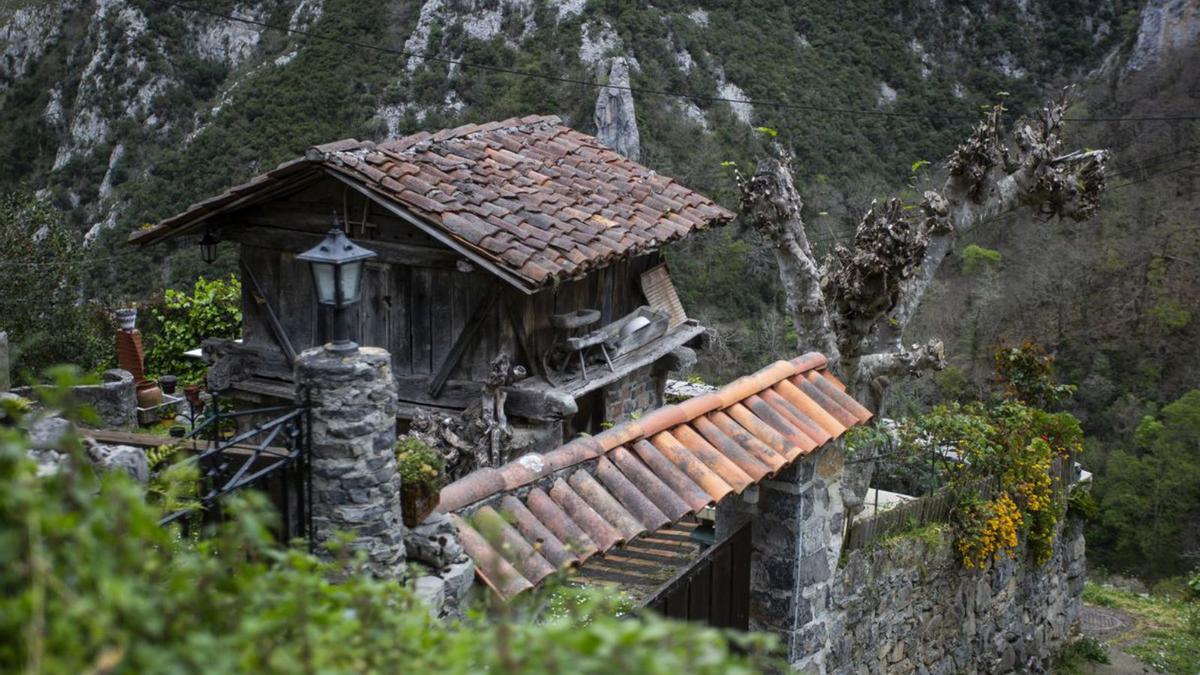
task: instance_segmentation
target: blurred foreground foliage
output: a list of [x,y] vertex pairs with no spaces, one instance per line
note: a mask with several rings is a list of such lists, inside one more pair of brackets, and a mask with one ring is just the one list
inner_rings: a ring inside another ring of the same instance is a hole
[[249,490],[227,501],[229,520],[198,538],[181,536],[178,529],[157,524],[172,500],[153,497],[164,493],[161,485],[147,491],[121,472],[96,475],[82,456],[78,441],[68,439],[63,449],[72,455],[68,469],[38,478],[23,435],[15,426],[0,426],[0,671],[104,673],[261,672],[616,673],[750,673],[767,667],[774,644],[769,637],[737,635],[648,615],[620,616],[621,607],[612,595],[561,588],[531,594],[519,604],[487,607],[485,601],[462,622],[442,623],[400,583],[352,573],[338,584],[330,579],[359,562],[346,547],[334,548],[334,562],[323,562],[299,547],[280,547],[272,537],[275,515],[261,495]]

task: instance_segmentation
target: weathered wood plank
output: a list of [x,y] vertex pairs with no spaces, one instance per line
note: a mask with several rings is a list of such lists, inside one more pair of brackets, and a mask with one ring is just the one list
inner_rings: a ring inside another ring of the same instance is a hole
[[432,372],[433,312],[433,270],[428,268],[415,267],[411,269],[412,283],[409,321],[411,326],[412,370],[413,374],[427,374]]
[[391,330],[392,308],[392,294],[391,265],[368,262],[363,280],[362,301],[360,305],[360,322],[361,328],[360,341],[363,345],[380,347],[390,350],[392,343]]
[[391,269],[392,283],[392,301],[390,323],[392,327],[390,348],[392,355],[394,372],[400,375],[412,374],[412,337],[410,317],[411,305],[411,267],[397,265]]
[[454,277],[460,273],[436,269],[431,271],[430,339],[431,343],[431,362],[434,368],[444,363],[454,344],[456,335],[453,330],[453,317],[452,313]]
[[243,263],[241,269],[243,275],[249,283],[252,293],[252,299],[258,304],[266,319],[272,335],[283,353],[289,365],[294,363],[296,356],[296,350],[279,320],[271,298],[260,283],[252,269]]
[[491,294],[484,297],[474,311],[463,332],[458,335],[449,351],[444,355],[436,373],[430,380],[427,391],[434,399],[438,398],[449,376],[458,364],[464,353],[475,341],[484,327],[486,321],[493,313],[498,300],[498,294]]
[[283,251],[279,256],[279,284],[278,301],[276,305],[281,325],[298,352],[319,344],[315,293],[308,264],[295,259],[295,254]]

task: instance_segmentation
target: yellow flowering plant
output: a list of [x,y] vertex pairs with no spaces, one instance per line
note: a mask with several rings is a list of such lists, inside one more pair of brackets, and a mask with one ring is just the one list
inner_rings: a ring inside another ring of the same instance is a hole
[[909,445],[920,446],[922,453],[930,444],[957,454],[957,461],[948,464],[945,477],[949,488],[960,496],[952,515],[956,550],[966,568],[980,568],[1000,556],[1015,557],[1023,539],[1034,562],[1042,565],[1052,557],[1057,524],[1065,512],[1065,500],[1057,498],[1063,486],[1056,485],[1052,470],[1056,458],[1072,458],[1082,450],[1082,432],[1077,419],[1067,413],[1049,413],[1012,399],[995,404],[941,405],[912,422],[903,433]]

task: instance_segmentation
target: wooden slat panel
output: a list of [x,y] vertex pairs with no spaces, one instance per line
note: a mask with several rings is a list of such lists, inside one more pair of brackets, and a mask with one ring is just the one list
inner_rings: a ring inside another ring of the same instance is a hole
[[394,372],[398,375],[412,375],[412,340],[410,315],[411,301],[411,268],[406,266],[394,266],[391,271],[393,288],[392,294],[393,300],[391,310],[391,324],[394,328],[391,333],[391,348]]
[[730,574],[731,584],[730,628],[741,630],[748,630],[749,626],[750,594],[750,568],[752,549],[752,525],[746,527],[734,538],[730,547],[731,551],[731,570]]
[[412,361],[412,374],[427,374],[433,371],[432,350],[433,333],[432,324],[433,316],[432,309],[434,300],[433,295],[433,270],[426,268],[412,268],[411,313],[409,318],[411,329]]
[[431,280],[430,307],[430,348],[433,371],[437,371],[452,348],[456,334],[454,333],[452,312],[454,276],[460,273],[448,270],[431,270],[430,275]]
[[690,621],[707,623],[711,625],[712,613],[711,595],[710,595],[712,580],[712,566],[709,562],[688,582],[689,608],[689,613],[688,617]]
[[[279,299],[276,305],[280,322],[292,345],[299,352],[319,344],[315,293],[309,267],[305,262],[295,260],[295,254],[281,251],[279,265]],[[274,283],[274,280],[266,280],[259,277],[260,284]]]
[[669,327],[674,327],[683,323],[687,317],[681,302],[671,280],[666,265],[660,265],[647,271],[641,275],[641,286],[650,306],[668,313],[670,317]]
[[391,266],[384,264],[367,264],[365,272],[360,309],[361,332],[359,341],[361,345],[382,347],[390,350],[392,343],[391,327],[393,298],[392,293]]
[[[250,284],[242,284],[243,340],[246,344],[275,346],[275,343],[266,313],[255,300],[253,290]],[[241,251],[241,260],[266,286],[265,291],[269,296],[273,296],[274,283],[277,283],[278,259],[279,254],[275,251],[256,247],[242,246]]]
[[716,627],[730,627],[732,623],[732,594],[736,586],[736,580],[732,574],[732,561],[733,555],[731,547],[725,547],[714,556],[711,564],[710,587],[711,608],[709,624]]

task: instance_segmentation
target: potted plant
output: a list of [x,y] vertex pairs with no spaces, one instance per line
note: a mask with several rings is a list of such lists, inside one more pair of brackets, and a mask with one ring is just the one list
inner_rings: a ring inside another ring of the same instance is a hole
[[416,438],[406,436],[400,438],[396,445],[398,470],[401,477],[401,494],[403,523],[410,528],[417,526],[436,509],[439,503],[439,491],[445,483],[444,460],[441,454]]

